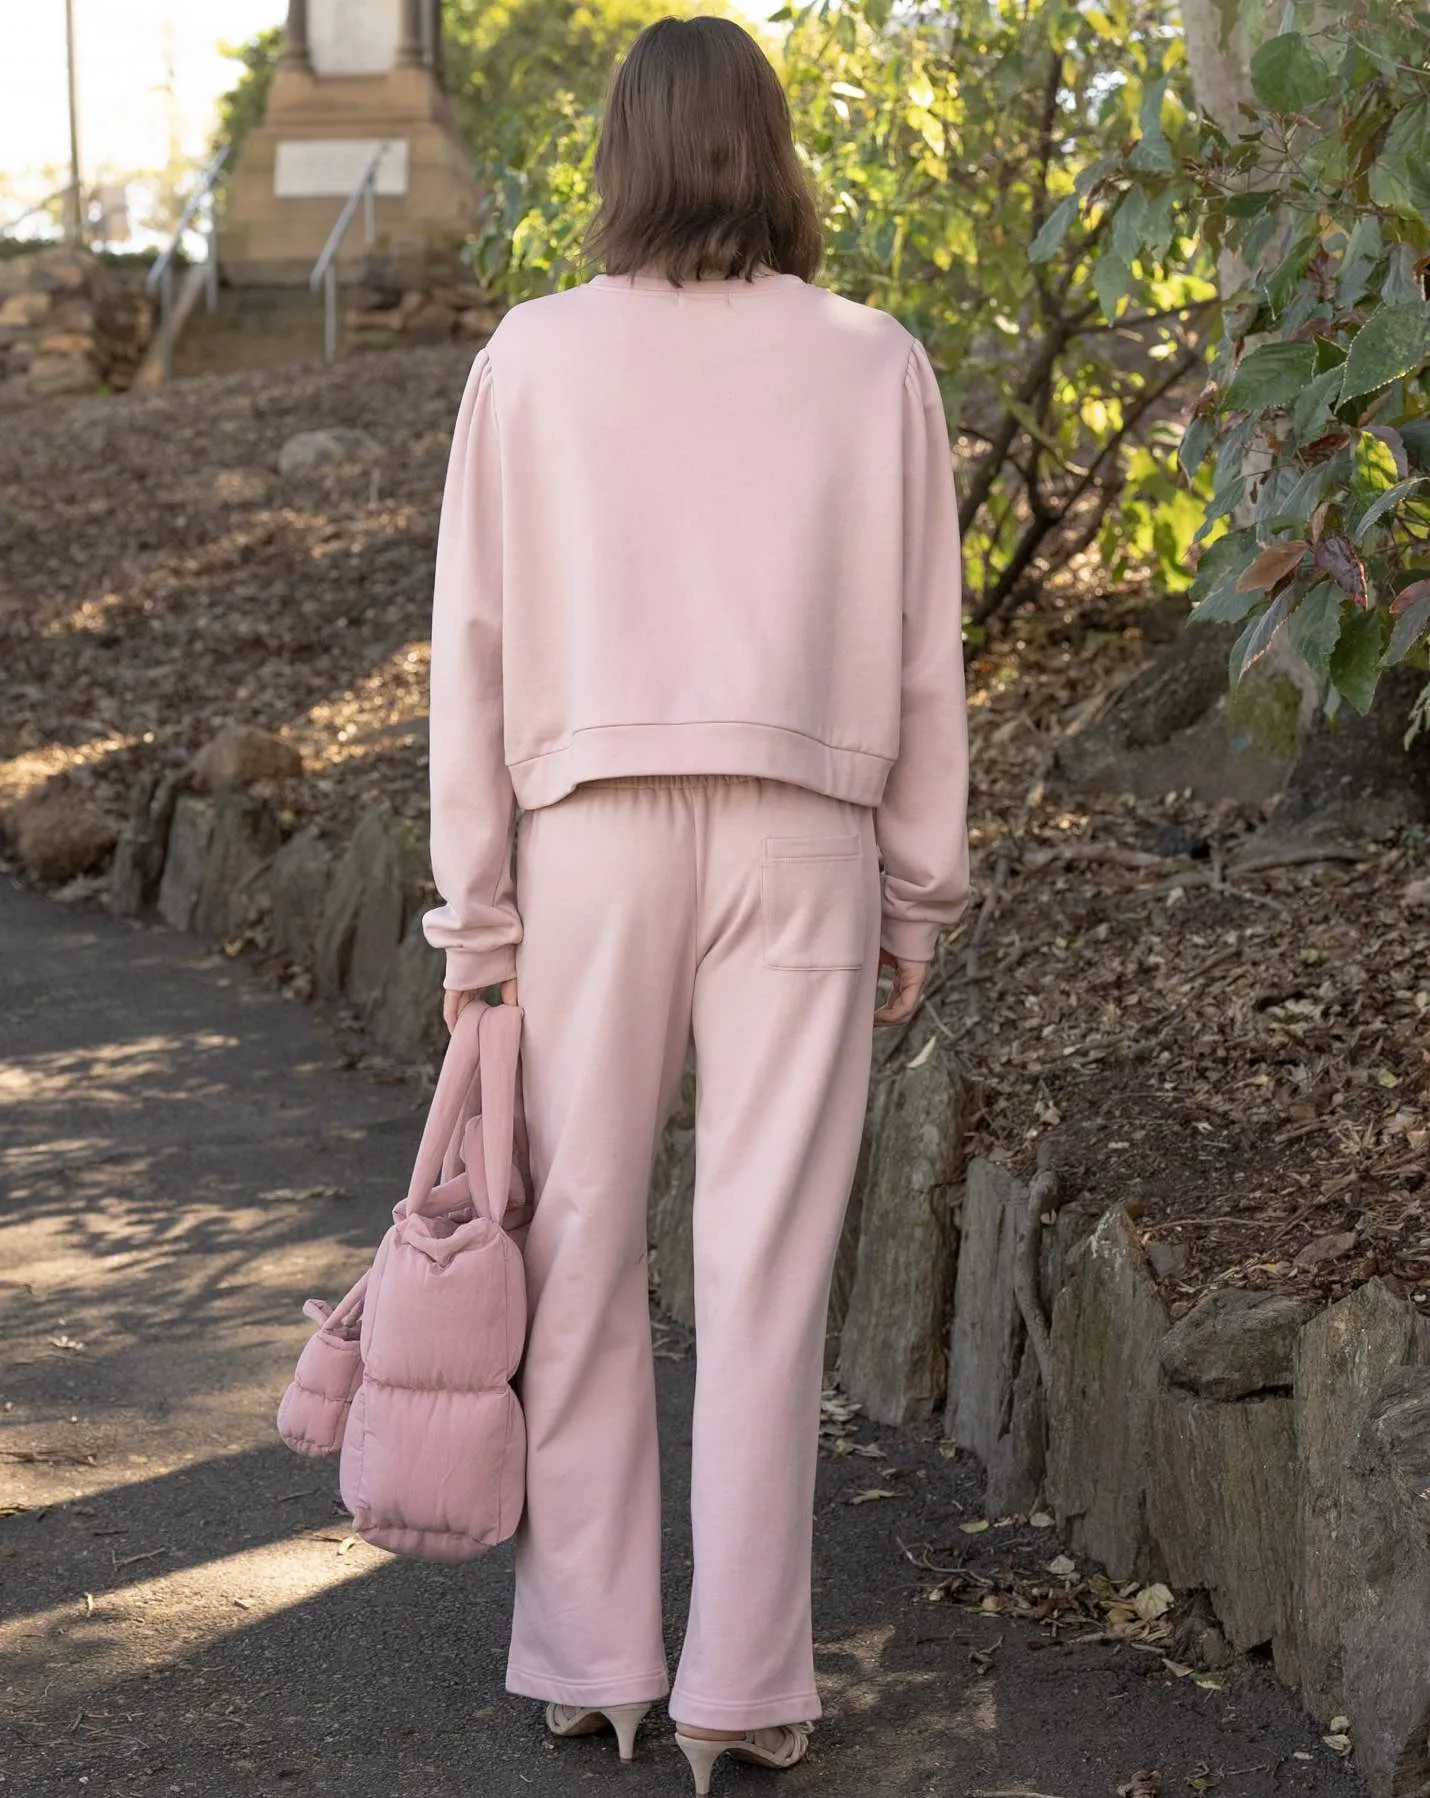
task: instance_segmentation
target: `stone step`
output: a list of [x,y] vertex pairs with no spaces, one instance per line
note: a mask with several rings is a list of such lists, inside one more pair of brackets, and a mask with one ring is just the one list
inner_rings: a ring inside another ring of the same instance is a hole
[[221,287],[218,306],[212,314],[200,304],[194,308],[174,347],[173,370],[176,379],[199,374],[226,373],[279,367],[323,358],[323,300],[305,287],[253,286]]

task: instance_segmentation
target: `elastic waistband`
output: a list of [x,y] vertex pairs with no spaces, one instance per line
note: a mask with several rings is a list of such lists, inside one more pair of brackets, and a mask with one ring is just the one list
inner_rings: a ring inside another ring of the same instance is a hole
[[578,790],[622,788],[680,788],[742,784],[758,784],[760,776],[729,774],[674,774],[603,777],[581,782]]

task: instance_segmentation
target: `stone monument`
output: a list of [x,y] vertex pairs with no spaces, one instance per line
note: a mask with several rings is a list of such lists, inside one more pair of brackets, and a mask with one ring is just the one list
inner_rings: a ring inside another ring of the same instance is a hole
[[[376,181],[375,217],[380,244],[399,251],[454,242],[465,236],[475,218],[476,198],[470,159],[443,82],[442,0],[289,0],[284,53],[271,81],[263,123],[248,132],[231,175],[220,236],[220,256],[226,279],[239,286],[305,284],[346,199],[379,147],[384,150]],[[339,271],[354,272],[368,251],[360,212],[340,251]]]

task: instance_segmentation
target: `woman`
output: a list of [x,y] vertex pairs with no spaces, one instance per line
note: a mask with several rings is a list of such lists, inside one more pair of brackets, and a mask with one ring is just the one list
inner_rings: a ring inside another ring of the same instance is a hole
[[[669,1690],[660,1605],[660,1505],[646,1249],[646,1197],[652,1160],[692,1036],[699,1070],[694,1231],[698,1365],[693,1434],[694,1591],[670,1711],[701,1792],[720,1753],[787,1767],[804,1754],[815,1695],[810,1612],[811,1529],[826,1301],[865,1111],[873,1023],[911,1016],[938,936],[966,904],[966,753],[957,529],[944,412],[925,352],[894,319],[811,286],[820,240],[778,80],[752,38],[725,19],[665,20],[642,32],[615,78],[598,148],[597,278],[511,310],[474,364],[456,430],[437,552],[431,710],[432,864],[444,905],[426,918],[428,939],[446,951],[446,1018],[490,985],[524,1007],[524,1082],[537,1208],[526,1251],[533,1317],[521,1384],[530,1448],[507,1687],[548,1702],[548,1725],[562,1736],[615,1726],[627,1758],[640,1716]],[[889,999],[875,1011],[879,964],[893,970]]]

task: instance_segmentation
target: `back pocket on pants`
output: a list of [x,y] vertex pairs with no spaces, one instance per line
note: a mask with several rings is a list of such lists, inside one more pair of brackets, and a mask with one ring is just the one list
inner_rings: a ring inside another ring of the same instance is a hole
[[830,837],[769,837],[764,840],[761,899],[764,931],[764,957],[767,967],[794,971],[856,970],[864,965],[869,928],[869,894],[860,835]]

